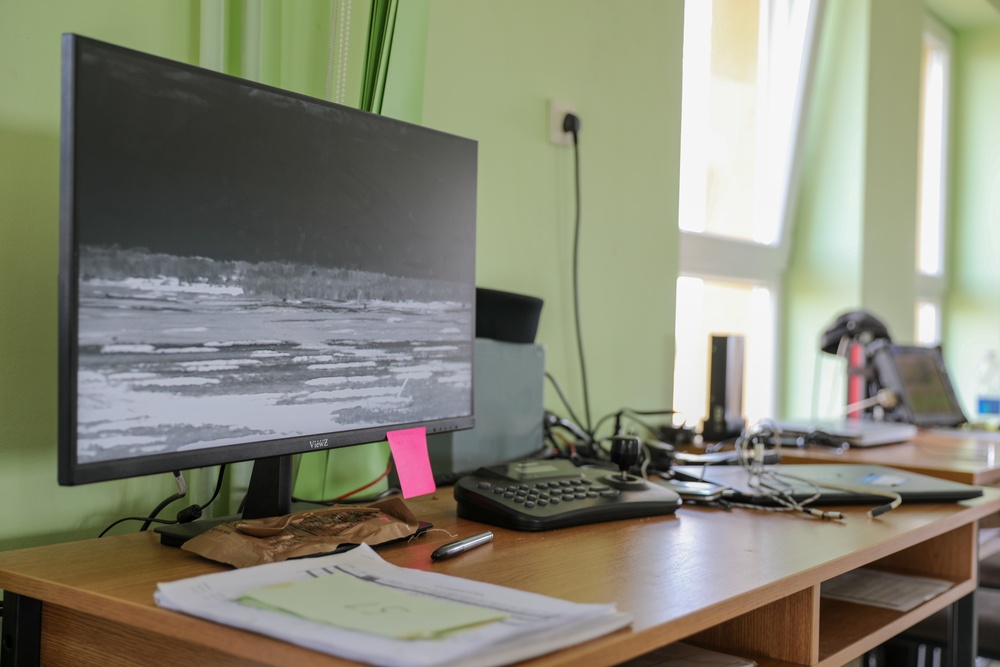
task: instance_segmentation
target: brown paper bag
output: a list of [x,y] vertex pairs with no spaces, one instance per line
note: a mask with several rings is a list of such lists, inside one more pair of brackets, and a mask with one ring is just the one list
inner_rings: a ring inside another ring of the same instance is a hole
[[342,545],[366,543],[372,546],[416,534],[419,522],[400,498],[391,498],[366,506],[338,506],[294,513],[280,517],[252,520],[242,520],[218,525],[184,543],[181,548],[218,562],[244,567],[333,552]]

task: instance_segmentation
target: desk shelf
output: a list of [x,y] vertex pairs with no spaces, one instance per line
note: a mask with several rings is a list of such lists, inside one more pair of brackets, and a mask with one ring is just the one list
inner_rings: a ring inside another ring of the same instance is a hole
[[981,527],[979,533],[979,556],[980,560],[990,557],[1000,552],[1000,527],[994,527]]
[[953,587],[908,612],[904,612],[825,598],[820,596],[821,585],[817,584],[746,613],[693,636],[686,641],[704,647],[756,660],[763,667],[787,667],[791,665],[826,667],[837,667],[876,647],[934,613],[956,602],[975,590],[977,530],[975,524],[969,524],[871,562],[865,567],[914,576],[923,576],[952,581]]

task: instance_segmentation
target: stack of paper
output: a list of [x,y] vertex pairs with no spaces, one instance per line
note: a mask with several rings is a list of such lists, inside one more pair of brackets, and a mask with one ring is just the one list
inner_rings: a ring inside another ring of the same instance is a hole
[[508,664],[577,644],[629,625],[632,616],[617,611],[613,605],[581,604],[441,574],[402,568],[387,563],[365,544],[350,551],[318,558],[287,561],[159,584],[154,598],[159,606],[281,639],[304,647],[353,660],[388,667],[472,666],[488,667]]
[[821,596],[855,603],[886,608],[906,612],[933,598],[955,585],[950,581],[934,578],[898,574],[866,568],[859,568],[822,583],[821,588]]

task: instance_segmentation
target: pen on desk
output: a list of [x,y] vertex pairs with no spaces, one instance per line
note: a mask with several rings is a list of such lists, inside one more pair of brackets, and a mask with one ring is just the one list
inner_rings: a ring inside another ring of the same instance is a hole
[[442,560],[452,557],[493,540],[494,534],[490,531],[485,532],[441,546],[431,554],[431,560]]

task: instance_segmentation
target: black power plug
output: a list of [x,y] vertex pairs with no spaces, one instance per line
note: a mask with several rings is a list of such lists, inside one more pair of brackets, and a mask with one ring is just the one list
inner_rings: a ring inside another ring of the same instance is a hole
[[572,133],[573,137],[574,143],[578,143],[578,137],[581,123],[579,117],[572,113],[568,113],[564,116],[562,128],[564,132]]
[[563,132],[570,132],[573,136],[573,143],[576,144],[580,143],[580,117],[572,113],[567,113],[563,118]]
[[177,523],[189,523],[202,517],[202,507],[196,504],[194,504],[178,512],[176,516]]

